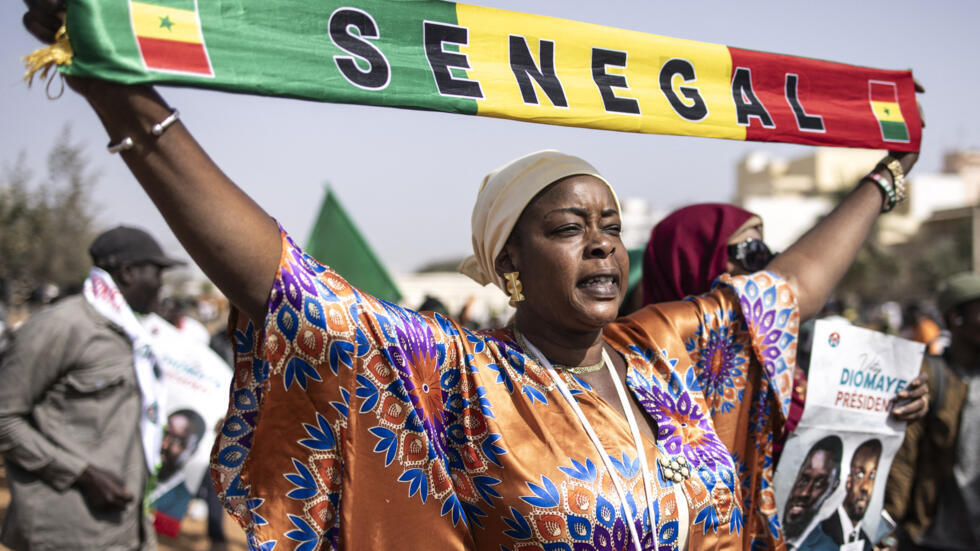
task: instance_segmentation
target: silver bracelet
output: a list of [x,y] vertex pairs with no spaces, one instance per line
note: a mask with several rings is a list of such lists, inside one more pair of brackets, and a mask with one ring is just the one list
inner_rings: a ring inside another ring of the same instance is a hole
[[167,129],[179,120],[179,111],[175,108],[169,116],[153,126],[151,129],[152,134],[159,137]]
[[107,145],[107,149],[110,154],[117,154],[123,151],[131,149],[134,147],[134,142],[132,138],[127,136],[117,143],[114,144],[111,142]]
[[[171,126],[179,120],[179,111],[175,108],[167,117],[158,123],[154,124],[151,128],[151,134],[157,137],[161,135]],[[107,149],[110,154],[116,154],[131,149],[136,145],[131,136],[127,136],[115,144],[111,142],[107,145]]]

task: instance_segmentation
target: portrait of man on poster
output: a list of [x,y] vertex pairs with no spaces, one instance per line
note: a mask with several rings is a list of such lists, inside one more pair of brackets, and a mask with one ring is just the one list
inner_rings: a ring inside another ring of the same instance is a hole
[[882,450],[882,442],[874,437],[862,443],[855,451],[851,459],[849,472],[846,479],[844,500],[834,513],[822,521],[819,526],[810,533],[800,547],[801,550],[818,551],[837,549],[848,551],[873,551],[871,539],[862,527],[862,522],[871,500]]
[[192,409],[179,409],[169,415],[164,432],[161,449],[161,463],[158,475],[158,485],[153,495],[153,508],[160,513],[180,519],[197,488],[187,488],[182,469],[197,449],[206,431],[206,425],[201,415]]
[[838,488],[843,445],[839,437],[830,434],[815,443],[808,452],[796,476],[783,512],[785,538],[790,542],[802,537],[825,501]]

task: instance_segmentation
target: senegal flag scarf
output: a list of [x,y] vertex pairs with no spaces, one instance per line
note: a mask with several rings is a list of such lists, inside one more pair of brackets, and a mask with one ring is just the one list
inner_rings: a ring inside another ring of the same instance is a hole
[[432,0],[348,0],[344,2],[297,0],[68,0],[67,34],[70,41],[70,63],[60,67],[65,74],[100,78],[126,83],[162,83],[313,100],[432,110],[610,130],[910,151],[918,150],[921,134],[911,72],[874,69],[671,38],[554,18]]

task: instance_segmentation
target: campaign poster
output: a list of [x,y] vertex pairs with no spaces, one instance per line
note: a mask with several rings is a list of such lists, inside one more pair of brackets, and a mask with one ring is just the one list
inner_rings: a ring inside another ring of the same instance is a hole
[[166,392],[164,412],[166,420],[161,448],[161,458],[155,486],[149,494],[150,508],[155,511],[154,525],[158,532],[175,538],[191,499],[196,496],[209,466],[210,452],[216,435],[214,429],[226,412],[232,369],[225,361],[207,346],[179,332],[177,328],[155,314],[144,317],[143,324],[154,340],[154,350],[160,362],[164,377]]
[[781,522],[788,546],[796,550],[837,549],[849,551],[869,551],[887,530],[881,521],[884,490],[892,460],[904,437],[905,424],[892,420],[888,414],[895,405],[897,394],[920,372],[924,348],[922,344],[849,325],[816,321],[804,412],[797,428],[787,441],[774,477],[774,488]]

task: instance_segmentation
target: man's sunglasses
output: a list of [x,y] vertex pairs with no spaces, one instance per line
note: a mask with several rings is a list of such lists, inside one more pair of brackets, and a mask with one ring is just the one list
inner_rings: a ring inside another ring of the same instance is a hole
[[756,272],[765,268],[775,255],[761,239],[749,238],[738,243],[728,245],[728,251],[729,259],[737,263],[744,269],[749,272]]

